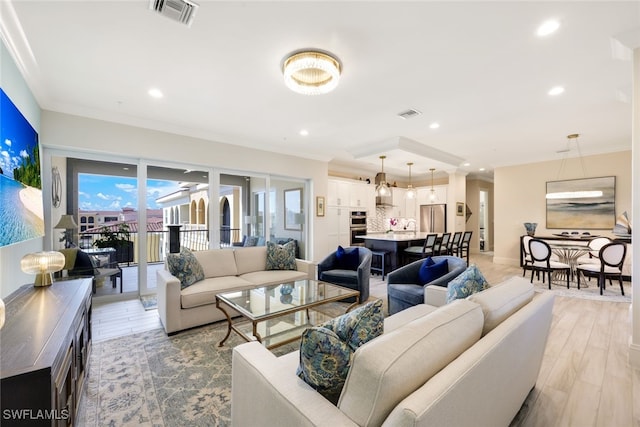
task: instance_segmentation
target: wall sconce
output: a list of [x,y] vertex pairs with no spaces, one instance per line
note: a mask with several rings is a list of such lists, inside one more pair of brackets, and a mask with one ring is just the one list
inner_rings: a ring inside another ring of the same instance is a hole
[[21,260],[21,270],[26,273],[31,274],[37,274],[33,286],[49,286],[53,283],[52,273],[62,270],[65,264],[65,257],[61,252],[55,251],[47,251],[45,252],[38,252],[25,255]]
[[73,230],[79,229],[72,215],[64,214],[66,215],[62,215],[57,225],[54,226],[54,229],[64,229],[63,237],[59,240],[65,242],[65,248],[70,248],[75,246],[73,243]]

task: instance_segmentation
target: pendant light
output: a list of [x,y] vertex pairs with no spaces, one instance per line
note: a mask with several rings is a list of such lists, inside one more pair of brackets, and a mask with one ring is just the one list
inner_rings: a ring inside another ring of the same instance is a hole
[[434,174],[435,168],[430,168],[431,176],[431,188],[430,190],[429,199],[431,202],[435,202],[437,198],[434,187]]
[[375,190],[376,197],[377,196],[383,197],[391,195],[390,185],[386,181],[386,176],[384,172],[384,159],[387,157],[383,155],[378,157],[381,159],[382,164],[382,168],[380,173],[376,177],[377,180],[379,180]]
[[416,195],[416,191],[412,186],[411,166],[414,164],[411,162],[406,163],[409,167],[409,183],[407,187],[406,195],[405,195],[407,199],[415,199]]
[[[583,189],[579,189],[571,191],[551,192],[546,193],[546,199],[565,199],[588,198],[602,197],[603,192],[599,190],[591,190],[587,188]],[[576,148],[580,162],[583,178],[587,178],[586,170],[584,164],[584,162],[578,141],[579,134],[571,134],[567,136],[567,147],[566,151],[568,152],[570,148],[569,145],[574,140],[576,144]],[[564,168],[566,161],[566,154],[561,162],[559,171],[558,172],[557,180],[559,180]]]

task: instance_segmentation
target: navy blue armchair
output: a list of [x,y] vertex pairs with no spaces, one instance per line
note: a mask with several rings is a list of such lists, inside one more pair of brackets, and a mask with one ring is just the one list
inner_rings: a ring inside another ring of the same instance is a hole
[[[351,270],[341,269],[337,262],[336,252],[332,253],[319,263],[317,271],[318,280],[334,284],[359,291],[360,293],[359,304],[369,299],[370,273],[372,255],[370,250],[364,247],[358,247],[359,264],[356,270]],[[349,302],[354,302],[355,298],[344,299]],[[344,248],[348,250],[352,248]]]
[[[446,297],[446,290],[448,283],[467,269],[466,261],[461,258],[453,256],[432,256],[434,263],[447,258],[448,269],[448,273],[428,283],[424,284],[420,284],[419,274],[420,268],[425,260],[419,260],[395,270],[388,275],[387,281],[388,307],[389,315],[391,315],[415,305],[426,303],[425,298],[425,294],[428,286],[436,285],[444,288],[444,293],[439,292]],[[442,301],[431,305],[441,305]]]

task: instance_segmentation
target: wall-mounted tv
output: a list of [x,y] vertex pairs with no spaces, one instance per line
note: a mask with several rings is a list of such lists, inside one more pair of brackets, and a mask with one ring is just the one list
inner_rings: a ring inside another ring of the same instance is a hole
[[0,87],[0,247],[43,236],[44,232],[43,207],[40,158],[38,134]]

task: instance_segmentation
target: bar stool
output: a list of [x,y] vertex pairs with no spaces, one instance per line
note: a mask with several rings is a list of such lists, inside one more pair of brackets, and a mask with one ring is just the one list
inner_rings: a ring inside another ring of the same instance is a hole
[[390,253],[387,251],[381,251],[371,250],[372,256],[371,273],[377,272],[381,274],[384,281],[386,274],[386,268],[388,259],[387,255]]

